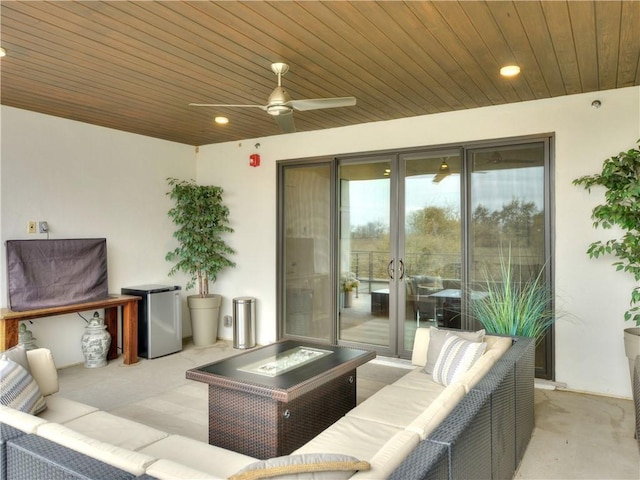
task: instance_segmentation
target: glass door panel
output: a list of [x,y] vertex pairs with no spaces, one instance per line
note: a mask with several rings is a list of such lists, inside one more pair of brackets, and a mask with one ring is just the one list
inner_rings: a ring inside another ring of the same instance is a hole
[[460,328],[461,251],[462,253],[461,230],[460,184],[461,160],[460,150],[402,155],[401,160],[403,175],[403,213],[400,228],[403,245],[400,253],[404,263],[404,278],[399,291],[404,307],[403,321],[399,325],[404,351],[412,350],[416,327],[439,326]]
[[289,166],[283,169],[281,182],[285,187],[280,189],[283,193],[282,204],[282,229],[284,233],[281,272],[284,299],[281,301],[284,321],[281,327],[285,336],[310,338],[332,343],[334,334],[330,277],[331,269],[331,168],[329,164],[309,166]]
[[[468,154],[471,160],[470,183],[470,278],[472,290],[481,291],[486,288],[486,281],[502,281],[501,262],[506,262],[516,283],[532,280],[548,265],[549,251],[548,244],[545,184],[546,144],[542,142],[470,150]],[[546,364],[548,360],[545,349],[551,347],[548,340],[539,344],[536,355],[536,366],[539,371],[548,370]],[[551,284],[548,270],[544,278],[546,285]],[[470,301],[475,301],[472,293]]]
[[391,169],[392,165],[391,159],[379,159],[353,163],[344,163],[339,166],[339,213],[339,283],[338,287],[339,309],[339,320],[338,337],[340,341],[368,344],[380,352],[387,351],[392,342],[389,319],[390,309],[394,304],[390,273],[394,267],[392,263],[390,229]]

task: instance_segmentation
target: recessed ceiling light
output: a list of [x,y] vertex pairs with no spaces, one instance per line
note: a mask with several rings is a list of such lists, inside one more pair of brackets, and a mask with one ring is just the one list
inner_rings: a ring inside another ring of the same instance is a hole
[[229,119],[226,117],[220,116],[218,116],[214,118],[215,123],[220,124],[225,124],[229,123]]
[[6,54],[6,50],[4,48],[0,47],[0,57],[4,57]]
[[520,67],[516,65],[507,65],[509,66],[505,66],[500,69],[500,74],[503,76],[509,77],[517,75],[520,73]]

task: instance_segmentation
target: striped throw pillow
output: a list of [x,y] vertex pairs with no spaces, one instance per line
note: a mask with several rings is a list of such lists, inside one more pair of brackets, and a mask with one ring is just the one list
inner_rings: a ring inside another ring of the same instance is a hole
[[0,404],[10,407],[20,411],[36,415],[46,409],[46,404],[38,385],[26,369],[17,363],[6,358],[0,359]]
[[460,379],[480,357],[485,351],[487,344],[483,342],[470,342],[450,333],[445,341],[436,362],[432,376],[433,380],[438,383],[446,386]]

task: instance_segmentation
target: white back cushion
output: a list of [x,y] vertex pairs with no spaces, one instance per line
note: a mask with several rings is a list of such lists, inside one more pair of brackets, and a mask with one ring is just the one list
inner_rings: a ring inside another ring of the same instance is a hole
[[38,384],[43,395],[46,396],[58,392],[59,388],[58,377],[56,367],[50,350],[42,348],[27,351],[27,356],[32,376]]

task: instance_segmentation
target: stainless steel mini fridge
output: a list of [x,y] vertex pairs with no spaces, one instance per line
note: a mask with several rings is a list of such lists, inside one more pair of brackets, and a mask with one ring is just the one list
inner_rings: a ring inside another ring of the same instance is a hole
[[122,294],[139,296],[143,298],[138,303],[138,353],[141,357],[150,359],[174,353],[182,350],[182,305],[179,286],[172,286],[151,284],[124,288],[120,289]]

